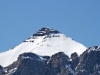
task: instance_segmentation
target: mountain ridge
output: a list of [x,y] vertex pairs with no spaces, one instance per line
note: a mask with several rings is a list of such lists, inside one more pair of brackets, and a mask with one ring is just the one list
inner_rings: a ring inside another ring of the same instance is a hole
[[[15,48],[5,52],[1,53],[0,54],[0,61],[4,61],[2,62],[0,62],[0,65],[5,66],[3,67],[7,66],[17,60],[17,57],[22,53],[27,52],[31,52],[35,53],[39,55],[48,55],[50,56],[58,52],[62,51],[66,53],[66,54],[70,56],[72,54],[70,53],[77,52],[79,54],[80,54],[87,49],[86,48],[84,45],[83,45],[73,40],[69,37],[65,37],[67,36],[63,34],[58,31],[51,28],[42,28],[26,40],[17,46]],[[2,59],[6,57],[7,58],[6,60]]]
[[[31,52],[27,53],[20,54],[18,58],[17,57],[17,61],[13,62],[12,64],[8,66],[3,68],[4,67],[0,66],[0,75],[34,75],[32,74],[37,75],[100,75],[100,50],[97,50],[97,47],[99,48],[99,46],[98,46],[94,46],[89,48],[85,51],[79,56],[78,55],[76,52],[71,54],[71,58],[68,57],[70,56],[67,56],[64,52],[60,52],[56,53],[50,57],[48,56],[40,56],[36,54],[32,53]],[[95,47],[95,51],[94,49]]]
[[57,30],[55,30],[51,28],[44,28],[46,27],[42,28],[27,39],[17,46],[15,47],[14,48],[2,53],[0,53],[0,61],[3,61],[1,62],[0,63],[0,75],[100,75],[100,46],[94,46],[87,48],[83,45],[82,44],[75,41],[71,38],[67,36],[66,35],[61,33]]

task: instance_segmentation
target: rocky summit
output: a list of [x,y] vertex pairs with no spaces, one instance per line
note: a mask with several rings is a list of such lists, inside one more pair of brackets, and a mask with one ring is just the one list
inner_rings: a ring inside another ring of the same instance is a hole
[[[83,45],[80,43],[75,41],[69,37],[63,34],[57,30],[55,30],[51,28],[41,28],[40,30],[35,33],[26,40],[24,41],[20,44],[12,49],[9,50],[5,52],[0,53],[0,75],[100,75],[100,46],[94,46],[87,48]],[[6,60],[4,59],[5,57],[6,59]]]
[[[55,30],[51,28],[42,28],[39,30],[27,39],[15,47],[12,48],[7,51],[0,53],[0,62],[1,60],[0,65],[3,65],[1,66],[5,67],[11,64],[15,61],[17,61],[18,56],[23,53],[27,52],[31,52],[37,54],[37,55],[46,56],[50,56],[54,55],[54,54],[59,52],[63,52],[67,55],[69,56],[72,54],[70,53],[77,52],[79,56],[83,51],[85,51],[87,49],[84,45],[80,43],[75,41],[71,38],[67,36],[64,34],[63,34],[57,30]],[[2,59],[5,58],[6,58],[6,60]]]

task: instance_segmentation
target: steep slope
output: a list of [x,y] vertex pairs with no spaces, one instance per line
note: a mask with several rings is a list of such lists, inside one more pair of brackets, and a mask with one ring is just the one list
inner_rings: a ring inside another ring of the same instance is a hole
[[79,62],[75,69],[75,75],[100,75],[100,46],[94,46],[89,48],[80,55]]
[[87,50],[83,52],[79,57],[76,52],[72,54],[71,53],[71,58],[68,57],[64,52],[60,52],[56,53],[50,57],[51,56],[40,56],[36,54],[30,52],[28,53],[24,53],[19,55],[17,59],[17,61],[16,61],[12,64],[4,68],[1,65],[0,68],[0,75],[100,75],[100,46],[94,46],[87,49]]
[[43,55],[48,55],[50,56],[58,52],[61,52],[62,51],[69,56],[72,54],[70,53],[76,52],[80,55],[82,52],[86,50],[86,47],[83,45],[73,40],[69,37],[67,37],[63,34],[56,30],[49,28],[43,28],[37,32],[31,36],[31,37],[24,41],[19,45],[14,48],[15,49],[11,49],[5,52],[1,53],[0,54],[0,66],[1,64],[4,68],[5,67],[9,65],[15,61],[16,61],[18,56],[22,53],[27,52],[32,52],[37,54],[40,55],[45,56]]

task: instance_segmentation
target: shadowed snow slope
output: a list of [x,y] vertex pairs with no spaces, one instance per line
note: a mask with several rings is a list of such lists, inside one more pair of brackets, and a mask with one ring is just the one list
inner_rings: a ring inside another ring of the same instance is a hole
[[19,54],[26,52],[31,52],[35,53],[39,55],[44,55],[42,56],[46,55],[50,56],[58,52],[62,52],[60,51],[64,52],[69,56],[72,54],[70,53],[76,52],[80,55],[82,52],[86,50],[86,47],[83,45],[73,40],[69,37],[68,37],[56,30],[54,30],[50,28],[43,28],[34,34],[29,38],[17,46],[13,49],[11,49],[5,52],[0,53],[0,66],[1,64],[4,68],[5,67],[9,65],[15,61],[16,61],[18,56],[19,56]]

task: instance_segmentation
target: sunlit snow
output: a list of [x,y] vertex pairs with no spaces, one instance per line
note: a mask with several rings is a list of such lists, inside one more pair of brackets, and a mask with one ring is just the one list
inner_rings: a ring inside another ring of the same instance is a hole
[[58,52],[62,51],[69,56],[72,54],[70,53],[76,52],[80,55],[82,52],[86,50],[86,47],[83,45],[73,40],[69,37],[67,37],[63,34],[59,33],[60,34],[52,34],[49,36],[44,35],[46,36],[33,37],[29,37],[31,38],[25,41],[27,42],[23,42],[19,45],[15,47],[15,48],[2,53],[0,53],[0,65],[4,66],[3,67],[7,66],[17,60],[17,58],[19,55],[20,54],[26,52],[31,52],[35,53],[39,55],[44,55],[42,56],[47,55],[49,55],[50,56]]

